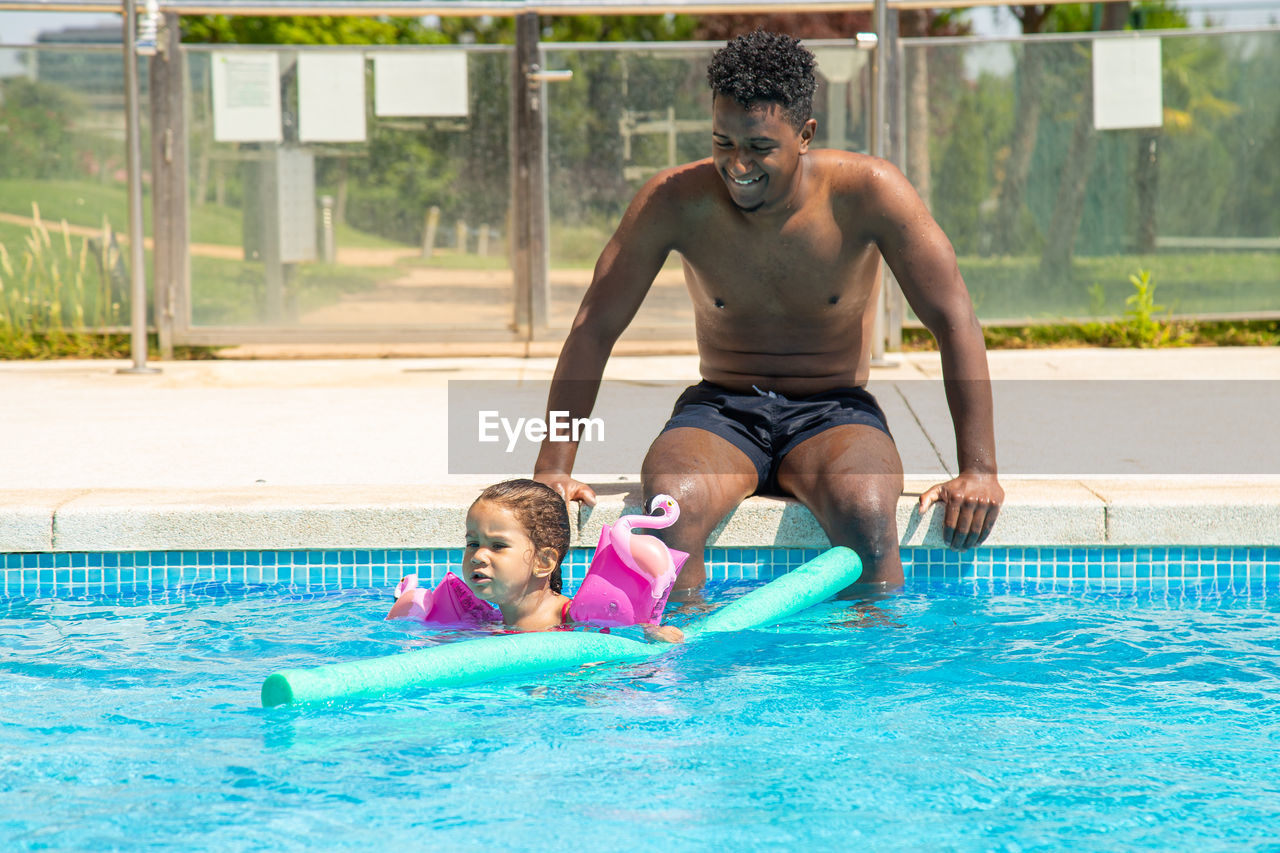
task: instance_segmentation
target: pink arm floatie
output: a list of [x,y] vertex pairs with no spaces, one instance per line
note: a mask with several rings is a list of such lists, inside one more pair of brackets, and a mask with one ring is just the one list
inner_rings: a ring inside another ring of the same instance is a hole
[[397,599],[407,594],[412,597],[413,603],[407,617],[433,625],[466,626],[486,625],[500,620],[501,616],[497,608],[477,598],[461,579],[450,571],[434,590],[417,587],[417,574],[405,576],[395,590]]
[[662,517],[628,516],[603,529],[588,572],[570,605],[568,615],[573,621],[608,627],[636,624],[659,624],[674,581],[688,557],[687,553],[671,549],[654,536],[633,536],[631,527],[666,527],[679,516],[675,501],[665,495],[654,498],[654,505],[665,510]]

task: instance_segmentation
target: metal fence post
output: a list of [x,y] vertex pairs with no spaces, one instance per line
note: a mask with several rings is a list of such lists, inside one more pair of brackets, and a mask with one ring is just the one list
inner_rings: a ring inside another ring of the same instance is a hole
[[[887,142],[886,156],[902,171],[906,173],[905,142],[906,127],[905,114],[905,65],[903,61],[903,48],[900,36],[900,10],[890,10],[888,23],[889,41],[886,47],[888,69],[886,90],[888,101],[886,112],[888,126],[886,130]],[[900,286],[890,269],[884,282],[885,290],[886,317],[885,326],[886,349],[890,351],[900,351],[902,347],[903,327],[905,316],[905,299]]]
[[[889,127],[890,119],[888,99],[889,60],[892,49],[890,42],[890,16],[886,0],[875,0],[873,15],[877,40],[873,66],[871,152],[874,157],[887,158],[889,146]],[[883,260],[881,266],[881,277],[875,319],[871,356],[872,366],[889,366],[893,363],[886,359],[885,353],[889,319],[888,314],[888,294],[893,279]]]
[[188,264],[187,153],[182,57],[180,53],[180,16],[174,13],[165,13],[157,53],[150,61],[151,159],[153,180],[152,223],[154,241],[153,256],[153,313],[161,359],[173,358],[174,328],[178,295],[186,286]]
[[144,374],[159,373],[158,369],[147,366],[147,290],[144,243],[145,239],[142,210],[142,173],[136,42],[137,22],[135,0],[123,0],[125,18],[123,40],[125,83],[126,133],[130,257],[132,281],[131,292],[131,344],[132,366],[118,371],[127,374]]
[[540,71],[539,36],[539,16],[535,13],[523,13],[516,17],[516,44],[513,73],[512,100],[512,199],[514,215],[512,225],[512,262],[515,281],[515,325],[530,341],[547,325],[548,296],[547,205],[546,195],[544,107],[540,82],[535,76]]

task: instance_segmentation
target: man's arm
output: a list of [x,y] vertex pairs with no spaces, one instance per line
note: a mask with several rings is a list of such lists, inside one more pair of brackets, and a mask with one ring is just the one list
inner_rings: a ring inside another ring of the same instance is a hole
[[941,356],[946,395],[955,430],[959,472],[956,478],[930,488],[920,497],[919,512],[938,500],[944,504],[944,540],[948,546],[961,550],[976,546],[987,538],[1005,496],[997,479],[992,396],[983,334],[957,265],[953,247],[904,176],[890,164],[877,162],[871,177],[872,209],[876,211],[874,237],[913,310],[937,341]]
[[[568,412],[570,418],[587,418],[592,411],[606,363],[615,342],[633,318],[675,243],[679,206],[671,203],[679,173],[665,172],[650,180],[636,195],[597,262],[593,276],[559,356],[549,392],[547,412]],[[597,497],[591,488],[571,477],[578,442],[543,441],[535,466],[534,479],[553,487],[566,501],[579,500],[593,506]]]

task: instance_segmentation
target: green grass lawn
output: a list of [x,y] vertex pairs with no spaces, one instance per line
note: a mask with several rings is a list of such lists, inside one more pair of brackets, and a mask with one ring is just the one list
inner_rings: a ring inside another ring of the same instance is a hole
[[[0,212],[25,217],[33,216],[33,203],[38,205],[41,218],[53,230],[64,218],[70,225],[100,228],[105,217],[116,232],[128,232],[128,203],[126,187],[119,185],[106,185],[92,181],[0,180]],[[190,208],[191,242],[239,246],[243,244],[242,215],[238,208],[207,204]],[[339,246],[370,248],[396,248],[404,245],[339,223],[335,236]],[[0,239],[12,251],[14,239],[20,245],[28,230],[25,226],[0,223]],[[143,211],[144,229],[150,234],[152,209],[149,191],[144,187]]]
[[1128,276],[1147,269],[1156,287],[1156,302],[1174,314],[1203,314],[1269,312],[1280,310],[1280,252],[1173,252],[1156,255],[1123,255],[1075,258],[1068,275],[1043,276],[1037,257],[986,258],[961,257],[958,262],[980,317],[985,323],[1023,319],[1053,321],[1068,318],[1118,316],[1126,310],[1126,299],[1134,292]]

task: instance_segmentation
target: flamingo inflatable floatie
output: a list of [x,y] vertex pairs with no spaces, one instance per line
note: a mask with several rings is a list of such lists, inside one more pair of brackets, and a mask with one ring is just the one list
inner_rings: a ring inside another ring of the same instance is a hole
[[602,530],[590,568],[570,606],[569,615],[574,621],[610,627],[642,623],[659,624],[673,583],[689,554],[669,548],[658,537],[632,534],[635,528],[663,529],[675,523],[679,516],[679,507],[674,499],[666,495],[656,495],[651,504],[654,515],[625,516]]

